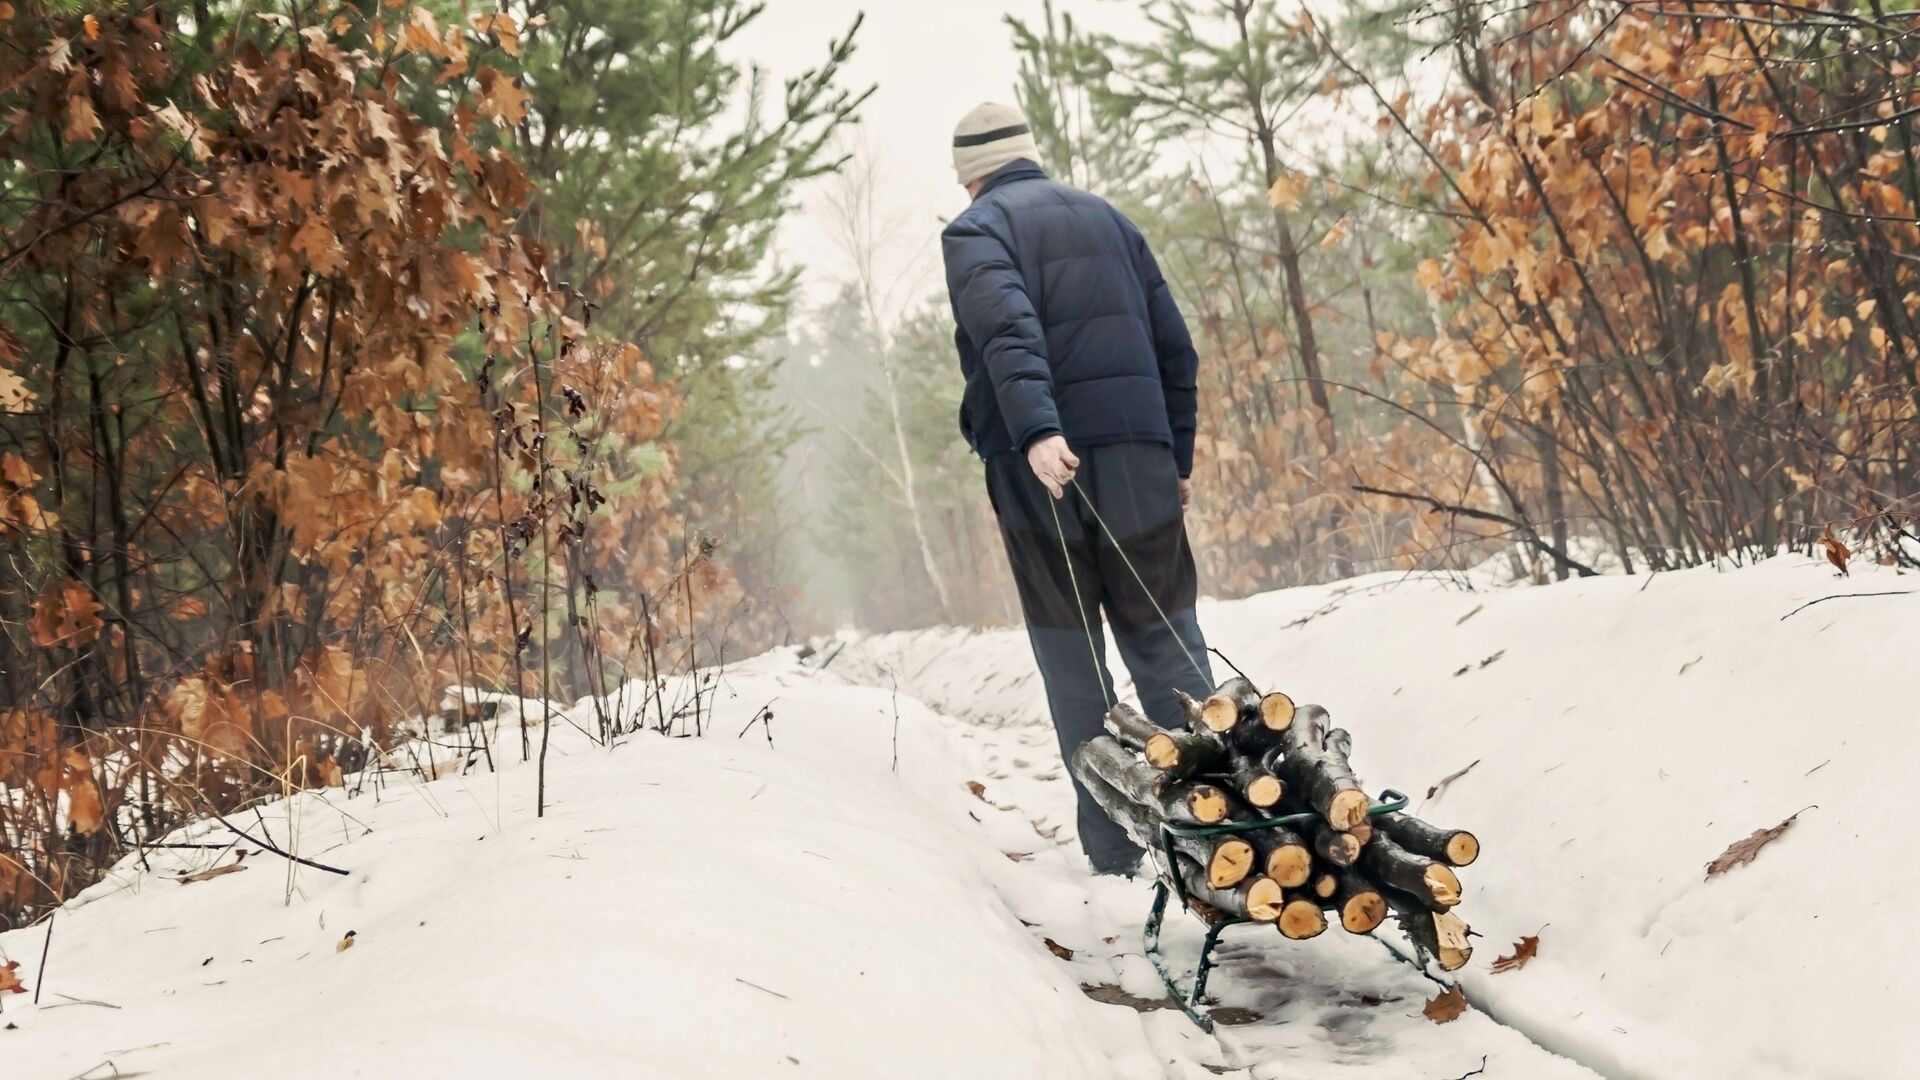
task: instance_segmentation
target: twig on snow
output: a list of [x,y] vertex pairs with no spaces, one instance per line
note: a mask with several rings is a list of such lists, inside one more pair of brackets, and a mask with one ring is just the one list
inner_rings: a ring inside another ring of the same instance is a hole
[[1781,617],[1781,622],[1802,610],[1828,600],[1847,598],[1859,598],[1907,595],[1912,594],[1913,590],[1895,590],[1895,591],[1837,594],[1825,596],[1806,602]]
[[349,876],[350,871],[311,860],[290,853],[272,844],[260,840],[226,819],[215,815],[220,822],[236,834],[270,852],[299,864],[342,876]]
[[1452,1080],[1468,1080],[1468,1078],[1485,1073],[1488,1057],[1484,1054],[1478,1067],[1455,1078]]
[[39,1005],[41,993],[45,985],[45,971],[50,951],[50,946],[53,927],[57,911],[49,914],[40,964],[35,978],[34,1005]]
[[756,723],[761,723],[770,748],[774,746],[771,734],[770,722],[773,717],[771,706],[777,698],[763,705],[753,716],[737,735],[736,739],[742,738]]
[[788,996],[742,978],[736,977],[735,981],[763,992],[785,1000],[791,1000]]

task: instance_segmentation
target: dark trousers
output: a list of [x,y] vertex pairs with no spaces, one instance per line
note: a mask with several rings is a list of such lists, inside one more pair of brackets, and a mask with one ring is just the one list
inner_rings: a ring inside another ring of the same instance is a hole
[[[1195,617],[1196,573],[1179,499],[1177,468],[1170,448],[1149,442],[1074,448],[1081,461],[1077,483],[1055,502],[1019,452],[996,453],[986,461],[986,483],[997,515],[1062,753],[1068,759],[1082,743],[1101,734],[1108,702],[1114,699],[1101,619],[1103,612],[1146,714],[1163,727],[1184,727],[1185,718],[1173,693],[1177,689],[1203,699],[1213,688],[1205,645]],[[1140,860],[1140,848],[1104,813],[1077,779],[1079,841],[1097,871],[1125,869]]]

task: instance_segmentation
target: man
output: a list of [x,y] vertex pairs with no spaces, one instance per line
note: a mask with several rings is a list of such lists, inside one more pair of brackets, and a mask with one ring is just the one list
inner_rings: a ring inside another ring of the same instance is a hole
[[[1113,694],[1101,624],[1103,610],[1145,709],[1163,727],[1185,724],[1174,690],[1205,697],[1213,683],[1195,613],[1196,573],[1184,526],[1196,425],[1197,353],[1149,247],[1131,222],[1100,198],[1049,180],[1025,118],[1013,107],[983,103],[960,120],[953,142],[955,171],[974,201],[942,234],[944,260],[965,384],[960,427],[985,462],[987,489],[999,521],[1063,756],[1100,733]],[[1142,852],[1100,809],[1076,778],[1080,843],[1098,873],[1130,873]]]

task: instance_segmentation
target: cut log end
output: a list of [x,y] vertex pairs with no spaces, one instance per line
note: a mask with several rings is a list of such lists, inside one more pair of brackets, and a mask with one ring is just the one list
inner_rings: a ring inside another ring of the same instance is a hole
[[1145,743],[1144,755],[1148,763],[1154,767],[1163,771],[1173,769],[1179,764],[1180,758],[1178,745],[1170,735],[1162,733],[1151,736]]
[[1436,960],[1444,970],[1453,971],[1464,967],[1470,959],[1473,951],[1469,941],[1467,924],[1457,916],[1449,912],[1433,915],[1433,922],[1437,944]]
[[1480,849],[1479,841],[1471,832],[1458,831],[1447,842],[1445,850],[1447,861],[1458,868],[1470,865],[1477,859]]
[[1327,920],[1319,905],[1310,900],[1299,898],[1286,902],[1276,921],[1282,935],[1293,940],[1306,940],[1317,936],[1327,929]]
[[1292,725],[1296,712],[1296,706],[1290,697],[1283,693],[1273,692],[1262,698],[1260,704],[1260,718],[1263,725],[1271,731],[1283,731]]
[[1448,907],[1456,906],[1460,901],[1462,889],[1458,878],[1451,868],[1439,863],[1434,863],[1425,869],[1423,877],[1430,895],[1435,903]]
[[1229,888],[1240,883],[1251,873],[1254,861],[1254,850],[1251,844],[1239,838],[1229,838],[1216,845],[1212,858],[1209,862],[1207,872],[1209,885],[1217,889]]
[[1388,905],[1379,892],[1367,891],[1351,897],[1341,909],[1342,928],[1352,934],[1366,934],[1378,927],[1384,920],[1388,912]]
[[1250,920],[1261,922],[1272,922],[1281,918],[1285,908],[1289,906],[1282,887],[1272,879],[1263,877],[1253,882],[1247,891],[1246,898],[1247,915]]
[[1263,774],[1248,783],[1244,793],[1249,803],[1257,808],[1264,809],[1270,808],[1278,804],[1285,794],[1285,785],[1279,778],[1269,774]]
[[1363,846],[1371,841],[1374,834],[1374,828],[1367,817],[1363,819],[1349,830],[1350,834]]
[[1188,809],[1198,823],[1208,825],[1217,824],[1226,819],[1230,808],[1227,798],[1221,790],[1210,785],[1201,784],[1195,786],[1188,792],[1186,800]]
[[1335,874],[1322,874],[1313,880],[1312,890],[1316,897],[1323,900],[1332,898],[1338,890],[1338,879]]
[[1312,873],[1312,858],[1308,848],[1299,844],[1287,844],[1274,848],[1269,854],[1266,866],[1267,874],[1281,885],[1292,888],[1306,884]]
[[1365,821],[1372,802],[1365,793],[1356,787],[1336,792],[1328,805],[1327,820],[1335,829],[1350,830]]
[[1225,694],[1215,694],[1206,699],[1201,708],[1202,719],[1205,726],[1215,734],[1223,734],[1232,729],[1238,721],[1239,713],[1238,704],[1234,698]]

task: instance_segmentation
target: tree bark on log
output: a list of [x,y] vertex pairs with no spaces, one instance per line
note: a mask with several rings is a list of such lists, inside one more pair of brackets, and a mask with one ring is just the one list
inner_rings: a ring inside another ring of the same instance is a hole
[[1258,810],[1270,810],[1279,804],[1286,791],[1285,782],[1254,758],[1234,754],[1230,760],[1227,773],[1234,787],[1249,805]]
[[1189,730],[1198,733],[1211,731],[1206,725],[1203,706],[1201,702],[1175,687],[1173,694],[1181,708]]
[[1348,830],[1365,819],[1372,802],[1354,777],[1345,755],[1330,750],[1323,739],[1325,711],[1318,706],[1309,705],[1300,709],[1292,725],[1280,734],[1280,773],[1290,789],[1335,829]]
[[1137,760],[1112,736],[1100,736],[1086,742],[1074,753],[1072,767],[1084,782],[1089,774],[1096,776],[1130,800],[1157,809],[1166,821],[1180,824],[1213,825],[1226,819],[1230,806],[1225,794],[1211,785],[1170,783],[1165,775]]
[[1123,746],[1135,751],[1142,750],[1150,739],[1164,730],[1129,704],[1123,702],[1113,705],[1106,715],[1104,725],[1106,731],[1117,739]]
[[1366,875],[1381,884],[1410,896],[1434,912],[1442,912],[1458,904],[1461,898],[1461,887],[1457,876],[1443,863],[1409,852],[1386,835],[1379,835],[1361,851],[1358,865]]
[[[1239,836],[1204,837],[1175,837],[1173,841],[1176,852],[1204,868],[1204,880],[1213,888],[1227,888],[1238,884],[1254,873],[1257,853],[1252,843]],[[1093,797],[1110,818],[1127,830],[1142,847],[1158,855],[1161,850],[1160,822],[1153,807],[1135,803],[1097,775],[1082,775],[1081,779]]]
[[1464,830],[1443,829],[1401,812],[1379,815],[1374,820],[1379,829],[1408,851],[1456,867],[1470,866],[1478,857],[1480,845],[1475,835]]

